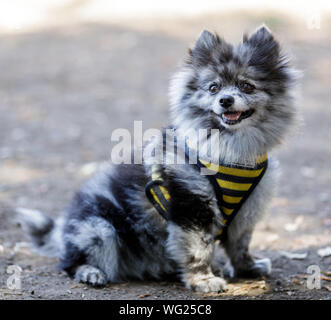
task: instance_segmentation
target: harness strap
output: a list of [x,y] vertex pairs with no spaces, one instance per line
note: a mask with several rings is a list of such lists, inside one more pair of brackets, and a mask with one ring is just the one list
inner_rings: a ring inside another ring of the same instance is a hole
[[[212,185],[215,193],[218,205],[224,219],[222,219],[221,223],[223,227],[219,229],[216,240],[224,241],[227,236],[227,229],[245,202],[256,187],[264,175],[268,164],[267,153],[257,159],[255,167],[246,167],[239,165],[234,165],[215,164],[204,161],[198,155],[197,160],[197,167],[211,170],[212,175],[206,175],[206,176]],[[185,150],[186,155],[188,158],[188,148],[186,145]]]
[[151,202],[163,218],[168,221],[169,219],[169,202],[171,197],[167,190],[163,185],[163,179],[159,179],[157,180],[152,180],[147,183],[145,187],[145,191],[146,195]]
[[[227,236],[227,231],[228,227],[242,206],[258,184],[266,171],[268,163],[267,153],[258,158],[254,167],[247,167],[239,165],[224,165],[226,164],[217,165],[200,159],[197,153],[197,161],[196,165],[198,169],[204,168],[210,170],[212,174],[206,176],[213,187],[216,197],[218,205],[223,217],[221,222],[222,226],[217,235],[215,240],[225,241]],[[152,165],[152,180],[147,183],[145,189],[146,195],[162,217],[168,221],[169,219],[169,203],[172,197],[163,185],[164,181],[161,174],[161,169],[160,165]],[[188,164],[189,162],[189,147],[185,142],[185,157]]]

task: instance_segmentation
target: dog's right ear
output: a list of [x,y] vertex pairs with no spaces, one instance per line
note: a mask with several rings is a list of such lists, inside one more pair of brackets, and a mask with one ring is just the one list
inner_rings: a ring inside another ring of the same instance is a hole
[[189,63],[197,66],[201,66],[205,65],[209,63],[211,59],[211,51],[219,44],[220,40],[218,36],[216,36],[212,33],[206,30],[203,30],[197,40],[193,48],[194,49],[189,49],[189,57],[188,61]]
[[192,51],[193,52],[197,50],[201,50],[205,49],[209,50],[216,46],[220,41],[219,37],[210,32],[206,30],[203,30],[198,38]]
[[197,66],[203,66],[209,64],[213,59],[219,61],[223,55],[227,56],[230,51],[232,47],[228,44],[216,34],[214,34],[204,29],[200,35],[197,40],[193,48],[194,49],[189,50],[190,57],[189,62]]

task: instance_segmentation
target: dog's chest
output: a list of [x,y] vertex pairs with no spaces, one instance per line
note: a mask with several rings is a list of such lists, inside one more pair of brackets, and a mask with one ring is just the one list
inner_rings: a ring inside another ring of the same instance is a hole
[[[191,169],[185,172],[179,173],[182,177],[183,182],[197,197],[201,196],[202,200],[212,194],[214,199],[210,204],[212,211],[215,213],[218,227],[218,233],[216,237],[219,239],[226,237],[226,231],[228,227],[244,205],[250,198],[253,192],[259,184],[267,170],[268,161],[266,156],[257,163],[255,167],[217,165],[217,171],[211,172],[215,169],[209,164],[205,164],[202,160],[200,163],[200,169],[207,169],[208,172],[203,175],[201,171],[197,170],[193,176]],[[146,188],[146,194],[159,212],[167,220],[171,201],[175,201],[172,196],[173,194],[166,189],[162,180],[156,179],[148,184]]]

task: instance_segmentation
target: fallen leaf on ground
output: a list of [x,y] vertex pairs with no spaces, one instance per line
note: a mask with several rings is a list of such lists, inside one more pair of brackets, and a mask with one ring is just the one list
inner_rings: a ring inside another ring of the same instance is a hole
[[323,258],[326,257],[331,256],[331,247],[324,247],[326,248],[319,249],[317,252],[318,255]]
[[217,293],[212,293],[204,294],[205,297],[218,296],[222,295],[226,295],[241,296],[241,295],[256,296],[263,294],[268,288],[266,283],[264,279],[260,281],[246,281],[243,283],[231,283],[227,284],[226,290],[225,292]]
[[73,289],[79,287],[81,286],[78,284],[76,284],[72,286],[71,285],[70,289]]
[[294,278],[292,279],[292,283],[297,284],[302,284],[302,281],[298,280],[300,279]]
[[[320,281],[321,280],[331,281],[331,277],[326,277],[328,276],[321,275],[320,277]],[[296,276],[300,277],[298,278],[302,278],[306,279],[310,276],[312,275],[300,274]]]
[[142,294],[138,296],[138,298],[142,298],[150,296],[150,294],[149,294],[145,293],[147,294]]
[[297,260],[304,260],[307,256],[308,255],[307,252],[303,253],[294,253],[285,251],[281,251],[280,253],[281,255],[286,257],[290,259]]

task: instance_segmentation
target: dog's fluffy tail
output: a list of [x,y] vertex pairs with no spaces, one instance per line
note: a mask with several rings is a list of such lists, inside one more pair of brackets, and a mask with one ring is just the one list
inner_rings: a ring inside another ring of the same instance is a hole
[[62,240],[62,218],[56,221],[52,218],[47,216],[38,210],[34,210],[22,208],[16,208],[17,215],[17,220],[21,225],[24,231],[30,238],[34,246],[36,252],[41,255],[49,257],[59,257],[60,255]]

